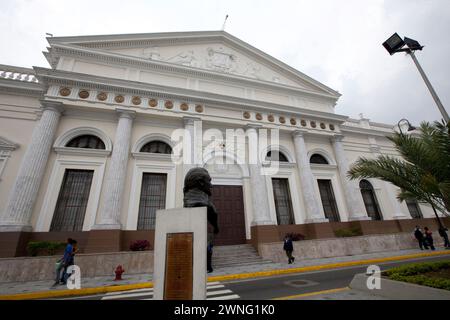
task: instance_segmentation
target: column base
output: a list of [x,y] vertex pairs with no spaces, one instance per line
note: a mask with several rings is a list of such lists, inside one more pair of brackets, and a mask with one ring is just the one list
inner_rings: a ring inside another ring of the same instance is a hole
[[251,226],[255,226],[272,225],[277,225],[277,223],[273,221],[267,220],[263,220],[265,221],[253,221],[251,224]]
[[119,224],[96,224],[90,229],[93,230],[119,230],[121,229],[121,225]]
[[398,214],[394,214],[392,219],[395,220],[399,220],[408,219],[408,218],[405,214],[401,213],[396,213]]
[[348,219],[349,223],[351,221],[371,221],[372,219],[371,217],[365,216],[361,216],[359,217],[349,217]]
[[320,223],[324,223],[329,222],[329,219],[325,218],[310,218],[305,220],[305,224]]
[[0,232],[31,232],[32,230],[32,226],[30,225],[12,224],[4,224],[0,225]]

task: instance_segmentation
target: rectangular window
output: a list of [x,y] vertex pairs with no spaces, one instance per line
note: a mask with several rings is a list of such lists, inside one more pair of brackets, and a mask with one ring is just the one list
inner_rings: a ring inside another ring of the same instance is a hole
[[55,211],[51,225],[50,231],[82,231],[87,204],[94,172],[93,170],[88,170],[66,169],[57,202]]
[[137,230],[147,230],[155,228],[156,210],[165,208],[166,202],[166,192],[167,174],[143,173],[140,201],[138,219],[138,223]]
[[339,222],[340,218],[335,198],[334,193],[332,187],[331,180],[320,180],[319,178],[318,182],[320,194],[325,216],[331,222]]
[[420,208],[416,200],[411,199],[407,199],[406,202],[407,206],[412,218],[415,219],[419,219],[423,218]]
[[288,179],[277,178],[273,178],[272,181],[274,197],[277,219],[279,225],[290,224],[294,224],[294,219],[291,199],[289,186]]

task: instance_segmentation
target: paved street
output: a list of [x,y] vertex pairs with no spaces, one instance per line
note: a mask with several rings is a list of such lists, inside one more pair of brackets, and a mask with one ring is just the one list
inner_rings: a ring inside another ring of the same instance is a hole
[[[279,299],[358,299],[357,295],[345,289],[350,283],[354,275],[358,273],[365,273],[367,266],[356,266],[327,270],[310,272],[285,276],[277,276],[262,278],[221,282],[212,282],[208,283],[207,295],[208,299],[226,300],[231,299],[256,300]],[[122,299],[145,300],[150,300],[153,296],[153,289],[141,289],[137,290],[110,293],[101,295],[67,298],[67,299],[100,300],[118,300]],[[405,264],[422,261],[437,261],[448,260],[449,256],[442,256],[407,260],[407,261],[382,263],[378,264],[382,270]],[[358,298],[370,299],[379,299],[379,297],[366,295]],[[332,289],[341,289],[336,292],[317,294]]]

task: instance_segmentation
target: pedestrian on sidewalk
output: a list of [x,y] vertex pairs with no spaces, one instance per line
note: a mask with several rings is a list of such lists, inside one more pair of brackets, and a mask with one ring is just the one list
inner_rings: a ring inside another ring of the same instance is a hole
[[295,257],[292,256],[293,249],[293,245],[291,237],[289,235],[285,235],[284,244],[283,248],[286,252],[286,254],[288,258],[288,264],[290,264],[295,261]]
[[423,250],[423,246],[425,245],[425,249],[429,249],[428,248],[424,242],[424,236],[420,228],[421,227],[417,225],[415,228],[414,232],[414,236],[417,240],[419,244],[420,249]]
[[449,229],[444,226],[442,226],[439,228],[439,232],[440,236],[444,239],[444,247],[449,248],[450,248],[450,244],[447,232],[448,230]]
[[56,271],[55,282],[53,286],[55,286],[63,283],[64,275],[72,254],[73,252],[73,239],[68,237],[66,246],[64,252],[63,257],[58,260],[56,264]]
[[430,246],[431,250],[435,250],[435,248],[433,242],[434,242],[433,239],[431,230],[428,229],[428,227],[424,227],[425,239],[427,246]]

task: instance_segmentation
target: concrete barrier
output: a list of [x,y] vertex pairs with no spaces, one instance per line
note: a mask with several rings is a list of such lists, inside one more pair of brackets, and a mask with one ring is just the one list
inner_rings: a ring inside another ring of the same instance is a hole
[[[80,254],[75,256],[75,262],[80,268],[83,277],[88,277],[105,276],[109,275],[114,276],[114,271],[118,264],[123,266],[126,274],[140,274],[153,272],[153,251],[141,251],[137,252],[123,252],[111,253],[89,254]],[[41,257],[0,258],[0,282],[32,281],[47,280],[55,279],[55,264],[59,256],[45,256]]]
[[[371,235],[341,238],[294,241],[294,256],[299,259],[311,259],[326,258],[355,255],[412,249],[418,248],[417,240],[414,239],[412,233],[398,233],[392,234]],[[283,249],[283,242],[275,242],[273,243],[264,243],[258,245],[258,251],[262,258],[276,262],[286,262],[286,255]],[[442,246],[442,238],[438,236],[434,236],[435,246]]]

